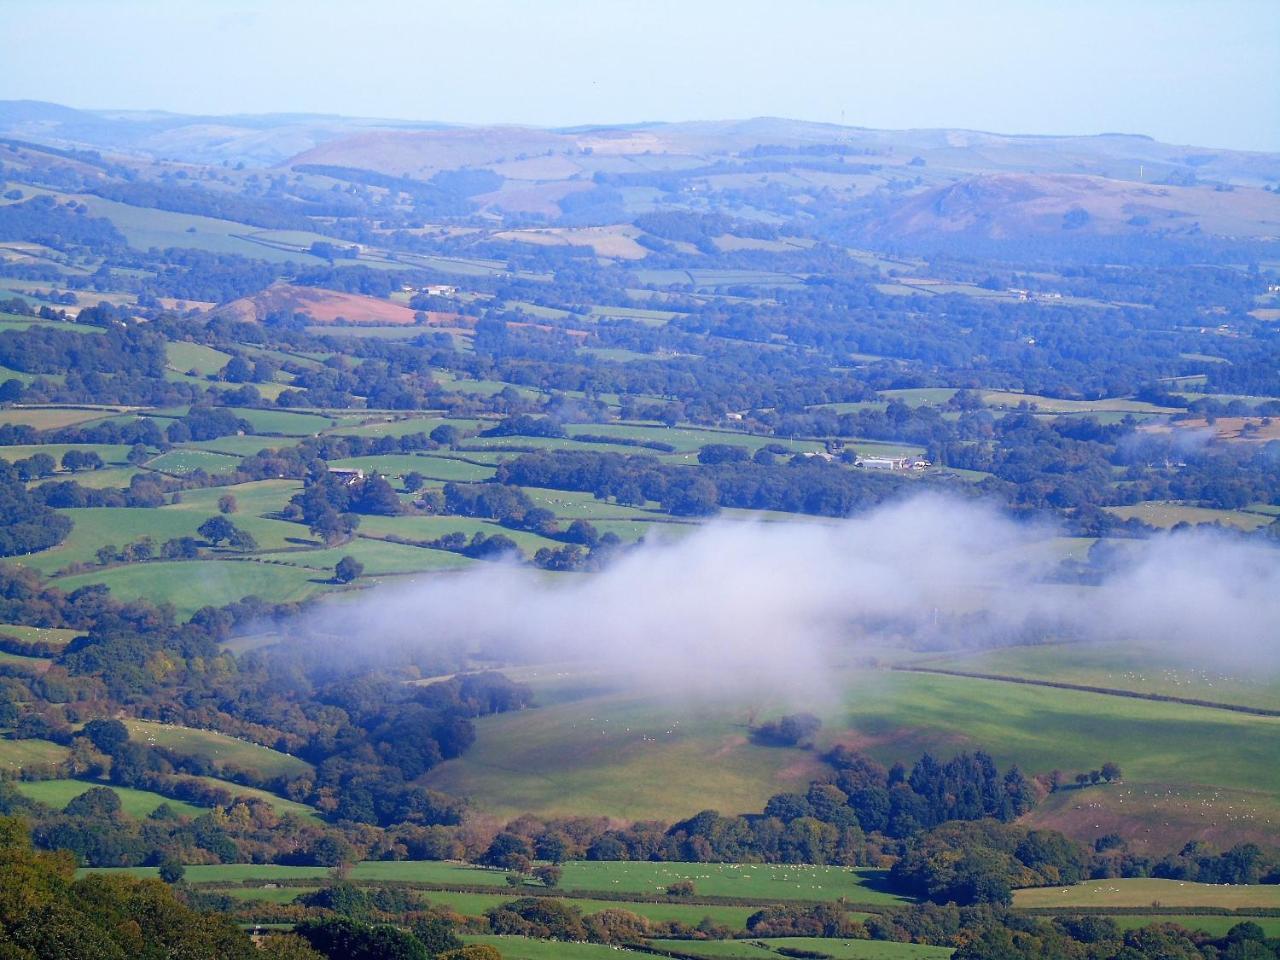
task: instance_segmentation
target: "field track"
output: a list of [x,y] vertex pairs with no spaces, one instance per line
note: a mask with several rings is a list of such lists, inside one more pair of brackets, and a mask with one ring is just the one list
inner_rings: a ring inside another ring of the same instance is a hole
[[902,672],[925,673],[945,676],[978,679],[1093,693],[1127,698],[1176,703],[1268,717],[1280,717],[1280,710],[1256,707],[1162,694],[1145,693],[1122,689],[1022,677],[916,666],[896,665],[889,669]]

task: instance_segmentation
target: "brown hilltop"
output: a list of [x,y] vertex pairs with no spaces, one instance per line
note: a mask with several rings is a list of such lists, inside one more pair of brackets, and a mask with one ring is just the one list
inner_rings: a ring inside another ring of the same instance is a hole
[[477,127],[426,131],[376,131],[357,134],[322,144],[292,158],[288,165],[318,164],[351,167],[381,172],[389,175],[427,178],[441,170],[492,164],[524,154],[545,153],[550,150],[561,152],[574,146],[573,138],[542,130],[518,127]]
[[[251,322],[261,321],[273,313],[303,313],[319,324],[329,324],[344,320],[349,323],[377,325],[410,325],[415,323],[415,311],[404,305],[367,296],[278,282],[259,292],[227,303],[217,308],[216,313]],[[429,312],[428,324],[457,326],[464,318],[452,313]]]
[[1246,187],[1223,190],[1210,186],[1171,186],[1080,175],[1001,173],[971,177],[909,196],[873,225],[871,230],[882,235],[916,235],[928,233],[967,233],[995,239],[1075,230],[1090,234],[1124,234],[1143,233],[1188,234],[1200,232],[1217,235],[1260,237],[1280,236],[1280,197],[1263,190]]

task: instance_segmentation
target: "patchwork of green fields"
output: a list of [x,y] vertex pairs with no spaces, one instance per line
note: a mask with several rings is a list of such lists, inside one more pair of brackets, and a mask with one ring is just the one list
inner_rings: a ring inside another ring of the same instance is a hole
[[[735,906],[600,900],[585,898],[564,898],[566,902],[589,914],[609,909],[627,910],[654,922],[678,922],[695,926],[705,918],[710,918],[715,923],[738,929],[744,928],[747,918],[759,908],[751,906]],[[425,896],[434,905],[443,905],[467,916],[482,916],[487,911],[511,901],[519,893],[488,894],[444,892],[431,891]]]
[[939,754],[978,748],[988,750],[1000,764],[1017,763],[1027,772],[1097,768],[1106,759],[1120,763],[1128,780],[1153,783],[1188,782],[1261,791],[1280,797],[1280,769],[1267,759],[1280,752],[1280,719],[1174,704],[973,679],[896,673],[859,676],[846,688],[844,719],[866,751],[883,760],[913,758],[928,750]]
[[87,584],[100,583],[107,585],[114,597],[123,601],[146,598],[156,602],[169,602],[179,616],[188,617],[203,606],[229,604],[253,595],[279,604],[301,600],[325,588],[325,583],[313,570],[246,560],[195,560],[191,561],[158,561],[114,567],[61,578],[58,587],[69,592]]
[[1046,907],[1050,908],[1099,907],[1125,908],[1154,906],[1167,907],[1215,907],[1227,909],[1258,908],[1280,909],[1280,885],[1254,885],[1204,884],[1172,880],[1145,878],[1090,881],[1068,887],[1035,888],[1015,891],[1014,904],[1018,907]]
[[78,630],[62,628],[53,628],[11,624],[0,624],[0,637],[10,638],[29,644],[42,643],[57,647],[61,647],[80,634]]
[[1043,413],[1066,414],[1076,413],[1165,414],[1178,412],[1173,408],[1163,407],[1143,401],[1120,398],[1093,400],[1073,400],[1001,391],[983,391],[982,396],[983,402],[989,406],[999,408],[1015,408],[1024,403],[1035,406],[1036,410]]
[[231,358],[231,355],[203,344],[181,341],[169,342],[166,347],[166,358],[170,368],[180,372],[195,371],[198,375],[209,376],[218,374]]
[[1123,520],[1136,518],[1147,524],[1159,528],[1166,529],[1181,523],[1194,524],[1207,524],[1218,523],[1248,532],[1271,523],[1275,518],[1264,513],[1236,510],[1226,510],[1200,507],[1177,503],[1152,501],[1126,506],[1106,507],[1106,511]]
[[41,552],[18,558],[17,562],[49,574],[73,564],[94,562],[95,553],[101,546],[113,544],[119,547],[147,536],[152,537],[157,546],[172,538],[196,535],[196,529],[209,515],[170,508],[101,507],[73,509],[60,511],[72,520],[73,526],[69,535],[62,543]]
[[578,690],[559,702],[544,703],[535,710],[483,718],[477,721],[478,740],[465,757],[442,764],[428,774],[425,782],[439,790],[473,797],[482,808],[506,816],[528,811],[539,814],[587,814],[606,809],[621,817],[678,819],[710,806],[728,814],[759,809],[772,793],[804,787],[821,769],[816,757],[803,751],[755,746],[747,737],[747,706],[708,704],[621,692],[587,676]]
[[18,654],[0,650],[0,665],[27,671],[33,671],[40,672],[49,667],[50,661],[46,659]]
[[38,430],[51,430],[108,418],[117,412],[117,408],[67,407],[53,407],[12,407],[0,410],[0,425],[11,424],[21,424],[30,426]]
[[1015,646],[963,655],[930,659],[924,665],[937,668],[1093,686],[1271,709],[1280,709],[1280,678],[1241,670],[1213,669],[1189,660],[1180,664],[1175,651],[1130,643],[1079,643]]
[[221,765],[233,766],[269,778],[279,776],[295,777],[312,772],[312,766],[305,761],[263,746],[215,732],[139,719],[125,719],[132,738],[145,743],[166,748],[178,754],[201,757]]
[[951,957],[952,948],[886,941],[793,937],[720,941],[652,940],[654,946],[710,960],[767,960],[785,955],[777,952],[778,948],[819,952],[837,960],[932,960]]
[[463,938],[466,944],[485,944],[494,946],[505,960],[605,960],[622,956],[641,957],[645,954],[619,947],[600,944],[545,941],[513,936],[468,936]]
[[[695,706],[657,696],[621,693],[608,679],[569,670],[554,687],[546,677],[520,677],[534,683],[541,706],[533,711],[480,719],[476,744],[465,757],[442,764],[426,776],[433,787],[472,796],[484,808],[497,813],[587,814],[606,808],[634,818],[678,818],[709,807],[728,814],[759,810],[769,795],[807,782],[818,769],[815,756],[802,751],[755,746],[746,732],[749,703]],[[1219,789],[1250,791],[1259,819],[1280,811],[1278,770],[1269,758],[1280,753],[1280,719],[1205,708],[965,678],[899,672],[863,671],[832,677],[837,699],[820,709],[826,721],[821,740],[846,742],[886,763],[912,761],[926,751],[944,757],[964,750],[985,749],[1003,766],[1016,763],[1029,773],[1095,769],[1108,759],[1121,764],[1127,783],[1104,788],[1118,796],[1147,784],[1198,783]],[[1124,816],[1137,817],[1154,801],[1134,792]]]
[[622,505],[608,500],[597,499],[591,493],[525,486],[524,491],[536,505],[551,510],[558,517],[566,520],[583,519],[593,522],[606,519],[623,520],[655,521],[677,523],[683,522],[660,512],[656,503],[651,502],[642,507]]
[[[865,868],[820,867],[800,865],[663,863],[640,861],[572,861],[564,863],[560,889],[573,892],[596,891],[653,895],[662,894],[668,884],[682,880],[693,881],[698,896],[742,898],[762,902],[789,900],[834,900],[842,897],[851,902],[885,905],[906,902],[883,889],[884,871]],[[520,895],[508,889],[505,871],[446,861],[364,861],[351,868],[350,879],[363,882],[402,882],[448,886],[491,886],[507,899]],[[289,881],[326,878],[329,872],[324,867],[240,864],[190,865],[185,878],[192,883],[232,883],[246,880]],[[119,868],[138,875],[153,875],[154,867]]]
[[209,474],[225,474],[234,472],[239,465],[240,458],[206,450],[194,449],[177,449],[162,454],[147,461],[146,466],[155,471],[181,476],[201,470]]
[[[120,798],[122,811],[125,815],[136,818],[146,817],[162,805],[166,805],[180,816],[196,817],[208,811],[204,808],[181,801],[168,798],[154,792],[112,785],[109,788]],[[61,810],[73,799],[92,788],[107,786],[103,784],[79,780],[47,780],[21,782],[15,785],[19,792],[29,798]]]
[[462,568],[475,562],[458,554],[447,551],[358,537],[348,543],[329,549],[288,552],[265,555],[271,564],[286,564],[331,575],[334,567],[343,557],[351,556],[363,564],[365,575],[375,576]]
[[1232,928],[1244,921],[1258,925],[1268,937],[1280,937],[1280,917],[1247,916],[1222,916],[1195,914],[1179,915],[1158,914],[1150,915],[1118,914],[1111,917],[1121,929],[1128,930],[1150,925],[1174,923],[1187,929],[1202,931],[1214,937],[1222,937]]
[[280,410],[239,407],[227,408],[238,417],[248,422],[258,434],[275,434],[281,436],[311,436],[333,426],[335,422],[330,418],[314,414]]
[[82,194],[61,195],[87,206],[94,216],[108,217],[125,237],[129,245],[139,250],[174,247],[200,249],[215,253],[230,253],[261,260],[280,262],[289,260],[322,265],[325,261],[305,253],[255,242],[251,237],[256,229],[237,222],[196,215],[135,206],[95,196]]
[[275,450],[289,449],[297,445],[297,438],[269,436],[250,434],[251,435],[221,437],[212,440],[194,441],[183,445],[185,449],[209,451],[239,457],[251,456],[268,449]]
[[413,416],[399,419],[381,419],[366,423],[338,428],[334,432],[342,436],[399,437],[419,433],[429,434],[440,425],[450,425],[462,432],[473,432],[484,428],[486,422],[481,420],[448,418],[433,416]]
[[73,476],[61,475],[57,479],[73,479],[80,486],[89,489],[121,489],[129,487],[134,476],[148,472],[142,468],[121,466],[77,473]]
[[25,769],[48,766],[63,763],[71,753],[68,748],[47,740],[27,739],[20,740],[8,739],[0,739],[0,770],[15,774]]
[[401,477],[411,472],[417,472],[431,480],[467,482],[485,480],[493,475],[493,468],[446,457],[409,454],[394,454],[390,455],[370,455],[330,461],[332,467],[362,469],[366,472]]
[[562,543],[528,531],[510,529],[494,521],[476,518],[449,516],[415,516],[411,517],[363,517],[359,531],[362,539],[366,537],[397,537],[419,542],[429,542],[451,533],[461,533],[469,539],[478,533],[488,537],[502,535],[514,541],[521,551],[530,556],[542,547],[559,548]]

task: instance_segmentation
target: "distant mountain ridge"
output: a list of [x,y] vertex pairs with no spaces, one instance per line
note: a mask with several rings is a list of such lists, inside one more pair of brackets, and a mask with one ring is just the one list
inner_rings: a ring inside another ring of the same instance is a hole
[[1038,175],[1005,173],[974,177],[919,193],[902,201],[895,209],[872,225],[871,232],[898,238],[935,233],[966,234],[994,239],[1076,230],[1092,234],[1123,234],[1141,230],[1170,236],[1206,234],[1280,237],[1280,195],[1251,189],[1223,191],[1183,186],[1150,184],[1076,175]]
[[435,129],[444,125],[383,119],[377,120],[294,113],[254,115],[196,116],[157,111],[113,110],[82,110],[42,101],[0,101],[0,135],[63,147],[68,146],[195,163],[243,162],[260,166],[271,166],[330,139],[345,136],[371,125],[383,129]]
[[1160,179],[1173,172],[1255,187],[1280,180],[1280,155],[1164,144],[1140,134],[1106,133],[1094,135],[1011,135],[959,129],[884,130],[772,117],[727,120],[581,125],[556,129],[506,125],[459,125],[434,122],[289,113],[256,115],[196,116],[156,111],[78,109],[37,100],[0,101],[0,135],[50,144],[201,163],[232,161],[270,167],[288,162],[335,163],[394,174],[441,169],[437,159],[442,150],[458,151],[475,164],[492,164],[532,152],[599,151],[613,156],[676,155],[699,157],[769,145],[794,146],[829,144],[885,156],[919,156],[927,163],[961,172],[1005,169],[1027,173],[1078,173],[1130,179]]

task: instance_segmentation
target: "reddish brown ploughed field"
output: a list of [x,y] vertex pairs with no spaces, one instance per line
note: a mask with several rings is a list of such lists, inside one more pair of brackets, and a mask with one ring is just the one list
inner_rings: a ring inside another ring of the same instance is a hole
[[[236,300],[221,308],[221,312],[228,313],[244,320],[261,320],[274,312],[303,313],[319,324],[342,322],[381,325],[410,325],[415,323],[415,311],[404,305],[367,296],[280,283],[276,283],[257,294]],[[462,318],[452,313],[428,312],[428,324],[457,326]]]

